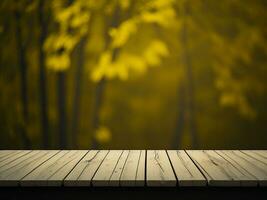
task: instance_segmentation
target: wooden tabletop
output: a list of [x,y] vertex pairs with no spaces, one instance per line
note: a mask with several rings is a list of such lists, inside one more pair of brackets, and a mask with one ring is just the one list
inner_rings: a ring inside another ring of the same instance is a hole
[[0,153],[0,186],[64,186],[68,187],[81,186],[106,186],[121,187],[136,186],[140,187],[155,186],[169,186],[173,187],[194,186],[204,187],[205,186],[267,186],[267,150],[180,150],[48,150],[2,150]]

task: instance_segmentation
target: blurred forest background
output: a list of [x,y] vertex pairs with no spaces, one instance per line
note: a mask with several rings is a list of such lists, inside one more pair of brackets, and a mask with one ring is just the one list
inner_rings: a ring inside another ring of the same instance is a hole
[[238,148],[243,149],[267,149],[267,143],[267,6],[267,1],[261,0],[92,0],[0,0],[0,149],[80,149],[97,148],[120,149],[205,149],[209,148],[220,149]]

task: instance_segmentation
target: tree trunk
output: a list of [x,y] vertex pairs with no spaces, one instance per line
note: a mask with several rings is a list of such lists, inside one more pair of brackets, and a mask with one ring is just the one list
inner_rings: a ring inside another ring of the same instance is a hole
[[66,110],[66,72],[57,72],[57,79],[58,77],[57,84],[58,103],[58,117],[59,135],[59,146],[62,150],[63,149],[67,148],[67,136],[66,127],[67,125]]
[[194,149],[198,147],[198,139],[196,123],[195,116],[195,104],[194,106],[195,100],[195,95],[194,82],[192,65],[189,51],[188,50],[188,35],[187,18],[189,14],[188,11],[188,1],[185,1],[183,13],[183,26],[181,32],[181,36],[182,56],[182,62],[184,67],[186,84],[187,97],[188,118],[187,118],[191,135],[192,141],[192,146]]
[[28,107],[28,97],[27,76],[27,65],[25,55],[25,46],[23,43],[21,26],[21,22],[20,20],[21,16],[19,12],[20,11],[15,11],[15,15],[16,25],[15,24],[16,32],[17,51],[18,57],[18,64],[20,68],[20,89],[21,97],[22,109],[23,123],[20,130],[20,133],[23,141],[24,147],[28,149],[31,148],[31,143],[29,138],[27,134],[27,127],[29,118]]
[[[100,112],[104,99],[104,93],[106,84],[106,80],[107,79],[103,78],[97,83],[95,91],[95,99],[93,112],[92,125],[94,131],[95,131],[99,128],[100,124]],[[92,145],[93,149],[98,149],[99,147],[98,141],[96,139],[94,135],[92,142]]]
[[[96,87],[95,98],[95,105],[93,113],[93,125],[92,123],[93,129],[94,131],[98,129],[100,125],[100,112],[102,105],[104,101],[104,92],[106,87],[107,81],[105,78],[103,78],[97,83]],[[115,61],[118,55],[120,50],[115,48],[112,54],[112,62]],[[99,146],[98,142],[97,142],[95,137],[94,136],[92,145],[94,149],[100,148],[99,147]]]
[[178,91],[179,95],[178,110],[179,108],[178,114],[176,128],[176,132],[172,142],[172,148],[175,149],[181,149],[181,144],[182,136],[184,132],[185,122],[185,88],[184,83],[179,83],[181,84]]
[[39,84],[40,90],[39,88],[40,95],[40,99],[41,129],[43,146],[44,150],[49,148],[49,126],[48,122],[47,103],[47,93],[46,84],[47,80],[46,80],[45,59],[45,55],[43,50],[43,46],[45,39],[47,35],[47,27],[46,22],[45,22],[43,13],[44,11],[44,1],[40,0],[42,1],[39,1],[38,12],[38,18],[40,26],[39,48]]
[[72,121],[71,130],[72,142],[72,146],[73,148],[77,148],[77,135],[79,131],[79,126],[78,126],[80,119],[80,112],[81,92],[81,87],[83,82],[83,78],[84,58],[84,53],[85,43],[86,39],[84,37],[81,41],[79,47],[78,45],[77,58],[77,68],[75,73],[74,86],[74,96],[72,108],[73,108],[72,113]]
[[[99,147],[98,141],[96,140],[95,135],[95,131],[99,128],[100,124],[100,112],[104,99],[104,93],[106,86],[107,82],[106,78],[102,78],[97,84],[96,86],[95,97],[95,105],[93,110],[92,125],[93,130],[94,134],[92,141],[92,146],[94,149],[98,149]],[[118,26],[119,22],[120,12],[119,7],[117,6],[114,12],[113,16],[111,20],[110,27],[107,27],[106,34],[105,39],[106,37],[106,48],[108,48],[110,44],[110,39],[111,39],[108,33],[108,28],[114,27]],[[120,50],[117,48],[118,49],[114,49],[112,53],[112,62],[116,59],[118,55]]]

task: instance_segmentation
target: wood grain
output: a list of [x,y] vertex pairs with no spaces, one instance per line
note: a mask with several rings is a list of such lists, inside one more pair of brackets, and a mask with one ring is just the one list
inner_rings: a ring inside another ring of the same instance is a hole
[[147,175],[146,179],[147,183],[147,186],[176,186],[177,182],[169,160],[167,154],[165,150],[148,150],[147,153]]
[[23,186],[61,186],[63,183],[64,178],[68,175],[75,166],[82,158],[88,151],[74,151],[62,150],[46,162],[44,163],[29,174],[21,180],[20,184]]
[[109,151],[105,150],[91,150],[76,166],[69,174],[65,179],[64,181],[64,185],[67,186],[89,186],[91,185],[91,181],[93,177],[100,165],[103,161]]
[[208,183],[202,174],[195,165],[185,151],[181,150],[168,150],[167,152],[175,172],[176,176],[177,177],[179,186],[204,186]]
[[262,187],[267,186],[267,150],[60,150],[0,150],[0,187],[5,186],[67,186],[65,187],[84,186],[88,187],[95,186],[124,187],[135,187],[139,186],[144,187],[148,186],[169,187],[182,186],[193,187],[215,186],[226,187],[239,186],[253,187],[258,186]]

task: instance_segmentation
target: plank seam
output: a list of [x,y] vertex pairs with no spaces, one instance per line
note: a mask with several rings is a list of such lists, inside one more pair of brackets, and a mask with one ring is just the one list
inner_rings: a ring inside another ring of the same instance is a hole
[[[54,171],[48,178],[47,176],[47,180],[48,180],[52,177],[64,167],[68,164],[75,160],[75,157],[73,158],[67,162],[62,164],[65,164],[61,166],[56,170],[55,169],[55,173]],[[66,177],[66,175],[62,180],[61,184],[61,186],[63,182]],[[70,158],[74,155],[78,153],[80,152],[78,152],[76,153],[74,153],[74,154],[70,156]],[[67,153],[71,152],[69,151],[65,154],[64,153],[64,157]],[[73,167],[72,169],[69,171],[72,171]]]
[[[39,153],[33,155],[27,159],[23,160],[23,162],[21,162],[14,166],[12,168],[15,167],[19,166],[21,164],[23,165],[18,168],[13,172],[7,175],[9,176],[24,168],[24,167],[29,165],[39,160],[40,158],[41,157],[46,155],[47,154],[49,153],[47,152],[43,155],[37,155],[43,152],[41,152],[42,151],[38,152]],[[6,169],[8,170],[11,169],[11,168]],[[27,163],[24,163],[25,162]]]
[[[23,154],[17,158],[13,160],[12,160],[9,162],[1,166],[0,165],[0,169],[5,166],[20,158],[27,155],[28,154],[32,152],[32,150],[27,153]],[[20,152],[23,153],[23,151]]]
[[[119,178],[119,186],[121,186],[121,177],[122,175],[126,164],[129,156],[130,154],[130,149],[127,155],[127,157],[124,163],[123,168],[121,171]],[[116,169],[117,163],[116,165],[109,180],[110,180],[113,174],[115,169]],[[125,151],[124,149],[122,153],[123,155],[124,150]],[[120,156],[119,160],[120,159],[122,155]]]
[[254,153],[258,155],[258,156],[263,158],[266,159],[267,159],[267,157],[263,155],[256,151]]
[[[229,180],[235,180],[227,171],[224,167],[217,163],[218,161],[215,160],[218,159],[214,157],[207,152],[208,151],[203,150],[203,152],[208,158],[211,162],[212,163],[219,169],[221,173],[225,175]],[[233,174],[234,176],[236,175],[234,174]]]
[[[90,165],[91,161],[95,160],[94,159],[100,151],[98,149],[97,153],[89,160],[85,162],[87,162],[86,166],[82,169],[80,174],[77,176],[76,180],[79,180],[82,175],[89,165]],[[87,152],[86,156],[88,154]]]
[[0,162],[2,162],[12,157],[13,156],[14,156],[22,152],[23,151],[14,151],[16,152],[11,152],[11,153],[4,156],[0,158]]
[[249,174],[257,180],[259,179],[247,170],[241,165],[233,159],[226,154],[222,152],[221,152],[217,154],[223,153],[222,154],[226,157],[227,157],[231,160],[233,160],[231,161],[237,164],[237,165]]
[[[118,164],[119,161],[124,151],[124,150],[121,151],[121,153],[113,169],[111,174],[110,174],[110,177],[108,178],[108,182],[110,182],[110,179],[111,179],[112,175],[114,172],[116,168],[116,167]],[[127,159],[128,159],[128,156],[127,156]],[[120,180],[119,183],[120,183]],[[129,154],[128,154],[129,155]],[[122,171],[123,172],[123,171]],[[122,173],[121,174],[122,174]]]
[[185,161],[182,157],[182,156],[178,154],[178,150],[175,151],[177,156],[183,164],[183,165],[187,171],[191,176],[191,177],[195,177],[193,175],[189,169]]
[[244,160],[252,165],[260,171],[264,173],[265,175],[266,173],[262,168],[258,167],[259,166],[254,163],[248,160],[248,159],[241,156],[237,154],[233,151],[231,152],[236,155],[238,157]]
[[136,186],[136,181],[139,167],[140,160],[142,152],[142,150],[140,150],[140,152],[138,160],[137,167],[135,175],[135,184]]
[[176,179],[176,186],[179,186],[179,183],[178,178],[174,169],[174,167],[172,163],[167,150],[165,150],[166,153],[171,166],[175,177]]
[[21,180],[25,179],[24,178],[35,170],[50,159],[52,158],[60,152],[61,151],[57,151],[54,155],[51,156],[47,159],[42,162],[37,166],[25,175],[19,180],[19,184],[21,187]]
[[[206,180],[206,184],[208,187],[209,179],[205,176],[209,176],[210,179],[213,179],[211,177],[207,172],[197,161],[192,158],[191,157],[187,151],[188,150],[184,150],[185,152],[191,160],[196,167],[200,172]],[[202,172],[205,171],[206,173],[206,175]]]
[[110,151],[109,149],[107,153],[100,163],[94,173],[90,181],[90,186],[92,186],[92,181],[94,178],[98,170],[102,164],[103,162],[106,158]]
[[[217,150],[215,150],[215,153],[219,155],[221,157],[228,163],[238,171],[243,175],[246,176],[246,173],[245,175],[242,171],[241,172],[239,168],[234,165],[230,162],[228,161],[230,160],[228,160],[217,152]],[[243,169],[243,168],[242,167],[242,169]],[[244,169],[244,171],[245,171],[245,170]]]
[[1,171],[2,173],[16,167],[17,166],[24,162],[25,162],[30,159],[37,155],[38,155],[39,152],[37,151],[38,152],[34,154],[27,158],[25,158],[15,165],[10,167],[11,168],[4,169],[6,170]]
[[[264,162],[250,155],[243,151],[240,151],[241,153],[246,155],[247,156],[251,157],[253,159],[257,160],[259,162],[264,163],[262,164],[267,165],[267,163]],[[258,155],[257,153],[256,155]]]
[[90,151],[91,150],[86,150],[88,151],[84,154],[85,155],[81,157],[78,161],[73,167],[66,175],[62,180],[63,185],[64,183],[64,181],[67,177],[73,170],[80,162]]

